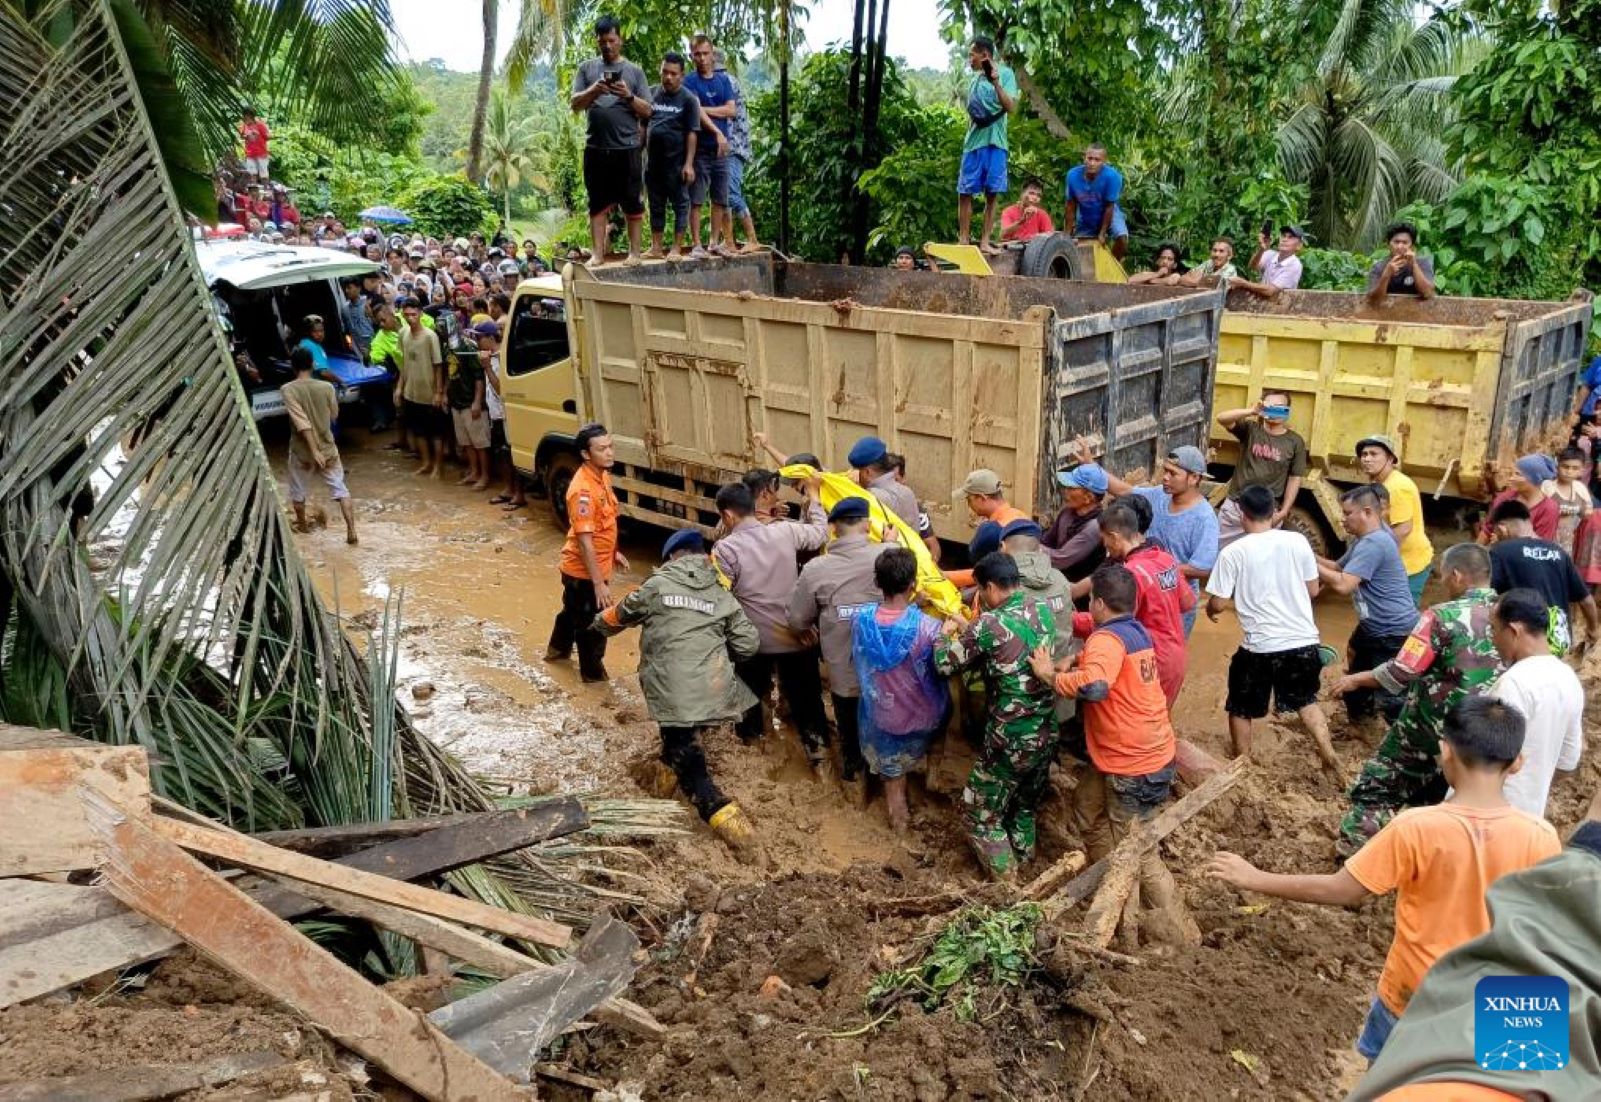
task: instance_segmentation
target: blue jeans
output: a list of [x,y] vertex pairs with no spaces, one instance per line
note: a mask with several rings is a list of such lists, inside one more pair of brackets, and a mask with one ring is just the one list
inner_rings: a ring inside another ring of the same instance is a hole
[[749,213],[749,208],[743,194],[743,182],[746,169],[745,157],[731,153],[728,158],[728,205],[732,214],[737,217],[743,217]]
[[1374,998],[1360,1034],[1355,1044],[1356,1051],[1368,1060],[1370,1065],[1374,1062],[1387,1041],[1399,1019],[1378,997]]

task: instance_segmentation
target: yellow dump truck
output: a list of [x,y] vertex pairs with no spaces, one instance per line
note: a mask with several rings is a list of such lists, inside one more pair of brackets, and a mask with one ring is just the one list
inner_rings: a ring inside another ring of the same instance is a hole
[[[1417,482],[1424,495],[1482,501],[1492,495],[1516,455],[1561,445],[1581,372],[1593,310],[1590,292],[1580,291],[1567,303],[1440,297],[1426,302],[1397,298],[1376,309],[1360,294],[1308,291],[1287,292],[1271,302],[1233,290],[1223,316],[1214,406],[1218,411],[1253,405],[1265,386],[1288,391],[1292,400],[1291,426],[1306,439],[1315,471],[1302,493],[1293,525],[1324,546],[1339,533],[1339,486],[1366,481],[1354,457],[1355,442],[1376,432],[1393,436],[1401,449],[1401,468]],[[1238,452],[1236,439],[1213,423],[1210,435],[1218,463],[1231,466]]]
[[524,281],[516,291],[503,359],[507,433],[516,467],[545,491],[559,511],[578,460],[571,441],[582,420],[606,423],[617,445],[613,481],[625,516],[666,526],[715,525],[712,498],[719,485],[768,460],[754,452],[751,434],[763,430],[780,450],[813,452],[837,470],[857,437],[878,434],[907,459],[907,481],[924,491],[937,535],[965,543],[972,535],[967,510],[948,494],[975,467],[997,470],[1017,507],[1048,518],[1060,507],[1054,471],[1069,464],[1074,435],[1100,438],[1118,469],[1153,469],[1179,444],[1204,444],[1211,410],[1222,292],[1118,286],[1050,279],[896,271],[797,263],[764,253],[735,259],[588,268],[570,264],[561,276]]

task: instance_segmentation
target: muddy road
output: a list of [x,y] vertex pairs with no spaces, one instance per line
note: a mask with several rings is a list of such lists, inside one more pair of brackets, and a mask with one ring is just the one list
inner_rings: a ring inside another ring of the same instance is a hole
[[[1256,764],[1235,792],[1174,836],[1163,851],[1205,936],[1201,947],[1142,951],[1143,965],[1128,969],[1061,952],[1048,953],[1024,996],[967,1021],[909,1006],[873,1026],[867,998],[877,975],[927,946],[950,909],[964,900],[1003,902],[982,881],[963,843],[956,802],[969,760],[958,750],[931,761],[927,783],[914,781],[913,837],[903,848],[890,835],[880,799],[861,809],[835,784],[814,780],[787,728],[747,749],[725,731],[706,740],[717,780],[749,813],[766,846],[767,868],[737,861],[706,830],[652,846],[652,907],[634,917],[652,957],[634,985],[636,996],[672,1028],[664,1044],[644,1044],[599,1030],[573,1040],[562,1058],[591,1074],[639,1088],[645,1098],[879,1098],[1334,1099],[1361,1073],[1352,1045],[1392,932],[1387,902],[1352,911],[1245,899],[1200,873],[1212,851],[1227,847],[1274,871],[1329,871],[1344,785],[1318,768],[1309,737],[1296,727],[1258,725]],[[402,623],[399,694],[428,736],[515,791],[639,796],[634,770],[659,749],[634,683],[638,633],[613,640],[607,659],[612,685],[580,685],[574,665],[541,660],[559,598],[556,561],[562,538],[542,501],[509,513],[447,477],[422,481],[383,438],[347,442],[343,450],[362,542],[347,548],[338,525],[298,537],[322,592],[352,626],[371,627],[396,598]],[[1215,626],[1200,618],[1174,723],[1181,735],[1226,758],[1225,671],[1239,634],[1232,617]],[[1585,765],[1554,786],[1551,817],[1564,832],[1577,820],[1594,786],[1594,720]],[[1072,782],[1059,777],[1042,816],[1042,863],[1068,848],[1062,793]],[[1380,733],[1350,728],[1332,707],[1335,747],[1350,778]],[[661,533],[640,529],[624,545],[634,570],[620,582],[637,585],[657,560]],[[1346,598],[1318,602],[1324,640],[1341,650],[1355,619]],[[685,959],[692,932],[714,914],[718,930],[702,960]]]

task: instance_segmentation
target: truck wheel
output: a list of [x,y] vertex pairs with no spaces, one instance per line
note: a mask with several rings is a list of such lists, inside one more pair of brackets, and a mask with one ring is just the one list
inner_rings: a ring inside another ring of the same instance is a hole
[[1301,534],[1306,538],[1316,556],[1330,558],[1331,539],[1322,520],[1311,511],[1303,507],[1298,506],[1291,509],[1282,526],[1283,530]]
[[565,498],[571,482],[581,465],[579,458],[570,452],[562,452],[553,456],[545,473],[545,490],[551,506],[553,518],[558,526],[564,530],[570,525]]
[[1082,271],[1080,254],[1077,242],[1067,233],[1054,232],[1036,237],[1026,243],[1017,268],[1017,275],[1038,278],[1050,278],[1080,280],[1085,278]]

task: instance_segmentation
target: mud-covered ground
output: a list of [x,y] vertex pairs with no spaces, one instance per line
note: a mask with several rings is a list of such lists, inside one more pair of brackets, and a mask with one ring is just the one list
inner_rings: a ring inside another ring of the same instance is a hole
[[[954,1098],[1339,1099],[1361,1072],[1352,1047],[1391,935],[1389,904],[1377,901],[1355,911],[1249,899],[1203,875],[1208,856],[1227,847],[1272,870],[1330,871],[1343,786],[1319,769],[1304,732],[1275,724],[1257,730],[1257,764],[1234,791],[1170,838],[1163,851],[1204,934],[1199,948],[1139,948],[1139,966],[1105,963],[1042,935],[1038,968],[1019,997],[982,1002],[972,1023],[904,1001],[881,1022],[866,998],[877,973],[915,959],[962,902],[1010,903],[982,880],[965,847],[954,806],[968,758],[950,746],[915,787],[912,839],[897,846],[878,800],[861,809],[840,786],[812,778],[787,728],[748,749],[724,731],[706,739],[713,773],[758,825],[767,865],[738,860],[706,831],[652,845],[652,907],[632,917],[651,955],[630,993],[671,1028],[664,1043],[643,1043],[600,1027],[572,1036],[558,1059],[583,1073],[619,1084],[615,1098],[928,1099]],[[402,626],[400,691],[424,731],[479,771],[525,791],[637,796],[636,769],[658,749],[634,682],[638,635],[615,639],[607,657],[612,686],[581,686],[572,665],[541,660],[560,594],[555,563],[561,539],[542,501],[510,514],[448,478],[416,480],[405,458],[376,439],[344,449],[349,484],[358,501],[359,547],[346,547],[339,526],[301,536],[301,547],[324,593],[355,629],[372,627],[396,599]],[[1222,758],[1228,747],[1222,708],[1227,660],[1239,638],[1232,619],[1213,626],[1202,617],[1190,646],[1191,665],[1175,718],[1180,733]],[[1556,782],[1550,816],[1564,832],[1578,819],[1596,783],[1594,725],[1584,767]],[[1041,866],[1070,847],[1060,802],[1072,779],[1058,777],[1044,821]],[[1348,729],[1334,707],[1335,744],[1350,777],[1379,734]],[[1326,641],[1340,647],[1354,621],[1347,600],[1328,598],[1318,607]],[[626,540],[636,585],[656,561],[661,533],[641,528]],[[201,999],[177,1013],[228,1018],[236,1003]],[[42,1021],[83,1031],[80,1007],[56,1007]],[[17,1044],[18,1017],[0,1013],[0,1053]],[[718,916],[703,960],[690,960],[710,914]],[[542,1082],[547,1096],[582,1097],[570,1088]],[[1081,912],[1068,912],[1062,930],[1075,929]]]

